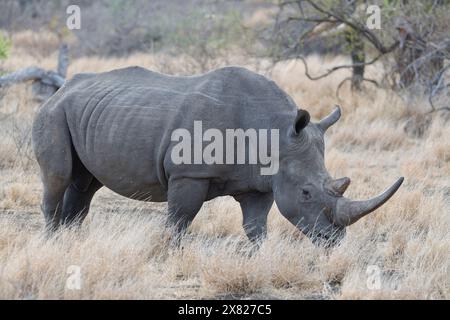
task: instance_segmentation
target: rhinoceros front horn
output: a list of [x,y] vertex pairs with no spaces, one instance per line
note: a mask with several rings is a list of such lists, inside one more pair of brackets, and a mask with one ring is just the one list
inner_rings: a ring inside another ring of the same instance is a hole
[[390,199],[399,188],[403,182],[404,178],[401,177],[389,188],[379,195],[371,199],[363,201],[354,201],[343,197],[338,199],[336,208],[335,217],[337,223],[343,226],[348,226],[354,223],[361,218],[375,210],[381,206]]
[[331,126],[338,121],[341,116],[341,111],[340,107],[336,105],[335,110],[330,114],[326,117],[321,120],[318,124],[318,125],[323,132],[324,132]]

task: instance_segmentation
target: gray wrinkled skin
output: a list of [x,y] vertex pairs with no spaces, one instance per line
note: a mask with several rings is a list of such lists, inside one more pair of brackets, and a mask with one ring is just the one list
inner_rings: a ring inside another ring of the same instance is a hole
[[[62,225],[80,224],[88,213],[90,202],[96,191],[105,186],[119,194],[134,199],[158,202],[168,201],[169,219],[181,233],[187,228],[205,201],[224,195],[233,196],[241,205],[245,230],[250,240],[256,240],[265,235],[267,216],[274,200],[285,217],[314,240],[339,239],[344,235],[345,227],[385,202],[400,186],[395,185],[380,199],[374,199],[372,204],[351,201],[342,197],[350,179],[332,180],[324,165],[324,131],[339,118],[339,109],[321,124],[311,123],[307,112],[297,108],[292,99],[267,78],[242,68],[234,67],[221,68],[200,76],[184,77],[167,76],[136,67],[98,74],[79,74],[66,83],[38,112],[33,127],[33,145],[40,168],[44,189],[42,207],[46,220],[47,229],[51,231]],[[174,129],[183,128],[193,131],[193,122],[201,119],[204,129],[217,128],[223,132],[229,128],[280,129],[280,171],[274,176],[260,176],[260,165],[174,165],[171,160],[171,150],[177,142],[169,140]]]

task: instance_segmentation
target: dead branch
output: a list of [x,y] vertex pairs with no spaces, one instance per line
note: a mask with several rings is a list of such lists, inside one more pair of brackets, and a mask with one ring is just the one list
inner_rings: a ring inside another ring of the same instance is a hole
[[58,88],[64,84],[65,80],[62,76],[57,73],[53,71],[47,71],[37,67],[29,67],[0,77],[0,87],[4,87],[12,85],[17,83],[29,81],[39,81],[45,84],[54,86]]
[[[341,100],[339,93],[342,87],[347,81],[351,81],[352,79],[352,77],[348,77],[344,79],[339,83],[339,84],[336,90],[336,92],[335,94],[338,100]],[[377,81],[372,79],[364,78],[362,78],[361,81],[364,82],[368,82],[374,84],[378,89],[379,87],[379,85]]]
[[[450,107],[445,107],[437,108],[434,104],[433,100],[434,96],[436,96],[437,92],[443,89],[444,88],[449,87],[450,85],[443,85],[442,82],[443,82],[446,71],[450,69],[450,64],[446,66],[436,75],[436,82],[432,81],[430,86],[428,99],[431,109],[428,113],[432,113],[434,112],[443,110],[450,111]],[[436,84],[433,88],[433,83],[437,83]]]
[[329,11],[323,8],[315,2],[311,0],[304,0],[316,10],[321,13],[326,15],[329,17],[333,18],[337,21],[347,25],[359,33],[364,37],[382,54],[386,54],[391,52],[398,46],[398,42],[396,41],[392,44],[388,46],[384,45],[380,39],[370,30],[363,24],[346,18],[334,12]]
[[66,78],[69,64],[69,49],[67,44],[62,44],[60,47],[59,51],[58,62],[57,72],[61,77]]
[[46,91],[51,94],[55,93],[65,82],[65,80],[69,63],[68,52],[68,47],[66,44],[62,44],[59,51],[57,71],[48,71],[38,67],[34,66],[22,69],[5,75],[0,77],[0,88],[9,86],[23,82],[32,81],[39,84],[40,87],[50,88],[51,89]]
[[305,70],[305,74],[308,78],[309,79],[313,81],[319,80],[326,77],[335,72],[341,69],[352,68],[359,66],[365,66],[373,64],[379,60],[384,54],[379,54],[379,55],[370,61],[362,63],[351,64],[343,65],[336,66],[330,69],[326,72],[318,76],[313,76],[309,73],[309,69],[306,60],[303,56],[299,55],[297,57],[304,65]]
[[[305,0],[298,0],[296,1],[287,1],[281,2],[277,16],[276,29],[280,29],[280,25],[284,23],[280,21],[282,8],[289,4],[296,4],[300,6],[304,3],[316,12],[308,14],[300,10],[301,15],[297,14],[293,15],[288,12],[289,16],[284,19],[285,26],[291,22],[312,23],[313,27],[305,28],[294,46],[290,46],[282,55],[282,59],[291,56],[301,60],[305,68],[305,74],[309,79],[314,81],[324,78],[341,69],[353,69],[352,88],[356,89],[360,88],[361,81],[368,81],[364,77],[364,67],[373,64],[385,55],[394,51],[399,45],[399,41],[393,39],[393,44],[383,43],[381,39],[363,23],[357,20],[357,16],[361,10],[362,6],[357,7],[349,4],[339,8],[329,9],[325,7],[317,1]],[[306,39],[317,34],[324,36],[333,28],[340,31],[343,27],[346,41],[352,48],[351,55],[352,60],[350,64],[338,65],[317,76],[310,75],[306,59],[297,53],[302,51],[300,48],[300,43],[304,43]],[[366,53],[363,39],[366,39],[377,51],[376,57],[369,61],[366,61]]]

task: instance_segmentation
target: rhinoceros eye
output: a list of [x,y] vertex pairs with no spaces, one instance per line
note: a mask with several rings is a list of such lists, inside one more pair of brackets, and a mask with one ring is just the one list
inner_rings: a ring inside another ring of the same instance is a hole
[[311,198],[311,194],[309,190],[305,189],[302,189],[302,195],[304,199],[309,200]]

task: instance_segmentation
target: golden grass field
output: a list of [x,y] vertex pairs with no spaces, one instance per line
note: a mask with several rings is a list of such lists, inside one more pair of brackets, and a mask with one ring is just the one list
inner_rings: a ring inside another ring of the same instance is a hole
[[[291,61],[276,66],[268,75],[293,97],[299,106],[308,110],[316,120],[330,112],[337,102],[343,107],[343,117],[326,135],[326,161],[329,172],[335,177],[348,176],[353,179],[347,195],[353,198],[365,198],[377,194],[403,175],[406,182],[389,202],[348,229],[348,234],[339,247],[329,250],[315,246],[288,223],[274,206],[270,214],[268,238],[255,253],[242,230],[242,218],[237,204],[232,198],[220,198],[205,204],[179,248],[169,245],[169,232],[164,226],[166,205],[130,201],[103,188],[95,197],[90,214],[80,230],[63,230],[50,239],[43,237],[43,217],[39,209],[41,189],[38,171],[29,142],[30,126],[39,104],[34,100],[30,85],[23,84],[8,88],[0,102],[0,299],[128,299],[227,298],[344,299],[450,299],[450,117],[442,111],[427,118],[420,114],[428,110],[424,99],[408,103],[386,90],[369,87],[361,94],[354,94],[345,86],[340,93],[341,102],[335,96],[336,84],[348,75],[346,70],[318,82],[311,82],[304,76],[302,63]],[[124,59],[89,57],[71,61],[69,76],[79,72],[99,72],[130,65],[138,65],[159,71],[184,74],[194,72],[188,68],[185,58],[146,54],[136,54]],[[56,52],[49,56],[37,54],[52,46],[51,40],[35,39],[29,35],[17,36],[11,57],[2,64],[4,68],[14,70],[32,65],[55,69]],[[318,73],[342,58],[327,59],[314,56],[309,58],[311,73]],[[72,290],[66,284],[72,264],[81,267],[81,290]],[[237,57],[234,62],[254,69],[265,64]],[[380,287],[374,287],[371,279],[374,266],[380,270]],[[378,65],[368,69],[369,75],[376,78],[382,66]],[[26,46],[36,48],[32,54]]]

